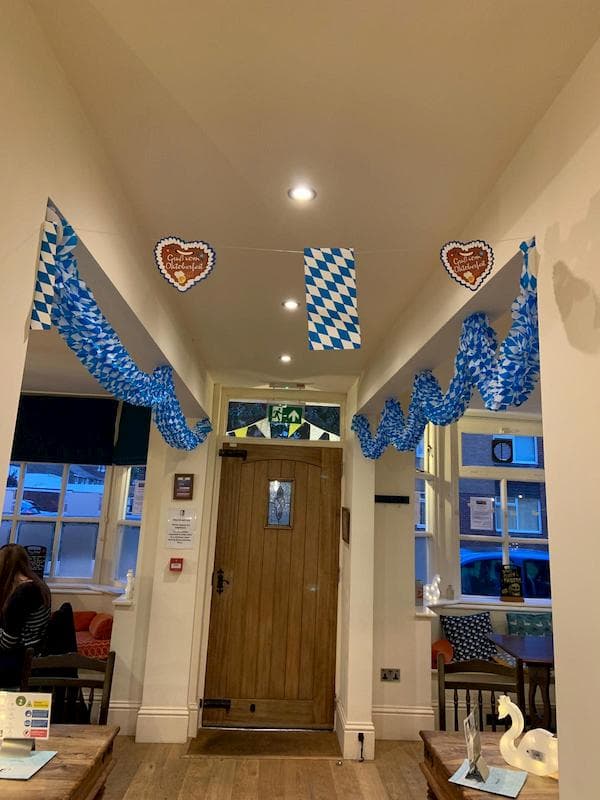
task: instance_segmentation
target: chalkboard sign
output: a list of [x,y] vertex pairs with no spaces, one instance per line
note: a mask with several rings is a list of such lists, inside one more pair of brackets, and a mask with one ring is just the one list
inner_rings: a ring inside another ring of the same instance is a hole
[[47,553],[47,549],[45,546],[31,545],[23,547],[26,551],[32,568],[36,575],[41,579],[43,579]]
[[508,602],[524,602],[522,590],[522,577],[520,568],[515,566],[503,565],[501,576],[501,593],[500,600]]

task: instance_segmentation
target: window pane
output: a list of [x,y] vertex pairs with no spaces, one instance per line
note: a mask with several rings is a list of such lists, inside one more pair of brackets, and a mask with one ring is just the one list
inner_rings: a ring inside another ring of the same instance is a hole
[[426,494],[426,483],[424,479],[418,478],[415,481],[414,509],[415,511],[415,531],[423,531],[427,530],[427,517]]
[[502,530],[502,521],[499,501],[500,493],[500,482],[486,479],[467,479],[461,478],[459,482],[459,498],[460,532],[463,535],[501,536]]
[[425,462],[424,455],[424,435],[419,442],[416,448],[415,453],[415,466],[418,471],[424,471],[424,466]]
[[106,470],[106,466],[86,465],[72,465],[69,469],[67,485],[64,502],[64,516],[71,517],[99,517],[101,512],[103,499]]
[[509,533],[515,537],[532,538],[548,538],[546,511],[546,499],[545,484],[538,483],[509,481],[507,485],[509,512]]
[[56,516],[58,510],[63,472],[63,465],[49,464],[26,464],[23,495],[20,513],[24,515],[35,515]]
[[46,547],[47,552],[46,559],[45,574],[48,575],[50,571],[50,567],[55,528],[55,522],[38,522],[20,521],[17,526],[16,542],[24,546],[35,545]]
[[415,579],[423,584],[428,583],[428,538],[423,536],[417,536],[415,539]]
[[115,574],[115,578],[125,583],[128,569],[132,569],[135,573],[137,559],[140,531],[140,526],[134,525],[122,525],[119,527],[120,549]]
[[125,519],[130,520],[141,520],[142,508],[145,486],[146,466],[131,466],[129,474],[129,480],[125,512]]
[[517,543],[510,545],[510,564],[521,567],[523,590],[524,597],[532,598],[549,598],[551,594],[549,559],[548,545],[526,543],[522,544]]
[[0,547],[4,545],[9,543],[12,521],[10,520],[2,520],[0,524]]
[[61,530],[58,559],[56,567],[56,575],[63,577],[92,578],[94,573],[95,556],[98,527],[98,523],[64,523]]
[[[535,468],[542,469],[544,466],[543,437],[517,436],[498,434],[484,434],[462,433],[461,438],[463,466],[479,466],[509,468]],[[499,444],[495,451],[497,458],[503,459],[499,461],[494,459],[492,447],[493,440],[499,440],[505,444]],[[512,461],[502,460],[511,455],[512,450]]]
[[501,545],[491,542],[461,541],[460,547],[461,580],[462,594],[469,595],[500,596],[500,579],[502,559]]
[[269,484],[268,515],[267,526],[286,527],[291,527],[292,493],[293,481],[270,480]]
[[4,497],[3,510],[2,514],[13,514],[20,473],[20,464],[16,463],[11,463],[9,467]]

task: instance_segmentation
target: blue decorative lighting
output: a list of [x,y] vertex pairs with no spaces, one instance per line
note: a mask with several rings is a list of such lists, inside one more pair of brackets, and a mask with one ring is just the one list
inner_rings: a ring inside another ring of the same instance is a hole
[[443,394],[437,379],[428,369],[415,376],[407,417],[396,399],[387,399],[375,435],[371,434],[369,422],[364,415],[354,415],[351,429],[357,434],[363,454],[368,458],[378,459],[390,444],[400,451],[415,450],[428,422],[441,426],[450,424],[461,418],[469,405],[474,387],[479,390],[487,410],[502,411],[525,402],[535,386],[539,376],[539,345],[537,299],[537,280],[529,271],[528,256],[535,243],[534,239],[519,245],[523,255],[523,266],[520,281],[520,293],[511,306],[512,323],[509,333],[498,349],[497,336],[484,313],[474,313],[464,320],[455,362],[455,371],[447,392]]
[[172,368],[167,365],[158,367],[150,374],[143,372],[135,363],[99,307],[91,291],[80,277],[73,251],[79,240],[74,230],[56,209],[49,205],[42,233],[42,240],[31,325],[32,329],[47,329],[53,325],[82,363],[101,385],[116,398],[135,405],[151,407],[155,423],[166,442],[175,449],[192,450],[204,441],[212,428],[209,419],[202,419],[193,429],[188,426],[175,393]]

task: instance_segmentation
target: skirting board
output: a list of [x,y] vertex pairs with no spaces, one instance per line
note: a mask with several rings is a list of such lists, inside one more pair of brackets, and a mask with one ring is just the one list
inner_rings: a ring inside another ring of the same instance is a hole
[[359,760],[361,756],[361,744],[357,737],[361,731],[364,735],[364,741],[362,749],[362,753],[364,760],[373,760],[375,756],[375,729],[371,721],[359,722],[348,721],[345,714],[345,710],[339,698],[336,703],[335,726],[335,731],[338,738],[344,759]]
[[436,726],[436,720],[433,707],[425,706],[373,706],[373,720],[377,739],[406,740],[419,740],[419,730],[433,730]]
[[112,701],[109,706],[108,724],[120,727],[119,735],[135,736],[138,712],[140,707],[140,703],[132,703],[128,701]]
[[136,729],[136,742],[159,743],[185,743],[188,739],[188,729],[189,711],[187,706],[175,707],[162,707],[142,706],[139,710]]

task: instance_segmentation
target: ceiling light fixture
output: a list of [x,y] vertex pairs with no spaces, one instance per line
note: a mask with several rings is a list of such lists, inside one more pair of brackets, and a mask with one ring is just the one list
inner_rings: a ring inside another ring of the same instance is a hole
[[293,187],[288,190],[288,196],[292,199],[299,202],[307,202],[314,199],[316,196],[316,190],[305,184],[300,184]]
[[284,363],[288,363],[292,360],[290,355],[286,354],[282,354],[280,357],[280,361]]
[[297,301],[293,299],[289,299],[285,301],[282,304],[285,309],[289,311],[293,311],[297,310],[299,305],[298,301]]

